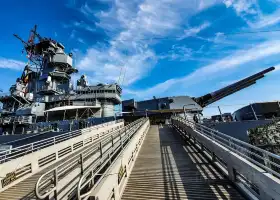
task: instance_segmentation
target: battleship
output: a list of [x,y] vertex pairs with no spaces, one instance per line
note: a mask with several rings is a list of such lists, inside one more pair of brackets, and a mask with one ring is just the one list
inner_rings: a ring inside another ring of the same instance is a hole
[[84,127],[89,123],[93,123],[103,117],[103,121],[108,119],[114,117],[114,105],[121,104],[121,98],[122,88],[117,84],[107,84],[89,85],[85,74],[78,79],[75,87],[71,80],[71,76],[79,71],[73,65],[73,53],[65,53],[65,47],[60,43],[50,38],[42,37],[37,31],[37,25],[30,32],[30,36],[27,42],[15,34],[14,36],[22,42],[28,59],[27,63],[20,78],[17,78],[16,83],[10,87],[10,93],[1,95],[0,101],[3,105],[0,121],[0,125],[2,129],[2,134],[9,135],[31,133],[55,128],[61,131],[72,130]]
[[185,118],[194,119],[194,118],[198,121],[202,122],[202,116],[203,108],[241,90],[251,86],[255,84],[260,79],[264,78],[266,74],[274,70],[273,66],[262,71],[241,80],[213,92],[204,95],[199,97],[181,96],[158,98],[154,97],[153,99],[142,101],[137,102],[133,99],[122,101],[122,111],[124,111],[124,116],[128,118],[132,116],[142,116],[149,115],[152,121],[156,123],[165,123],[165,119],[170,119],[171,115],[176,114],[181,115]]
[[[263,130],[270,131],[275,135],[279,128],[258,128],[252,132],[250,144],[206,125],[200,118],[205,107],[227,96],[253,85],[275,68],[271,67],[228,86],[200,97],[181,96],[158,98],[137,102],[133,99],[121,101],[122,89],[118,84],[107,84],[89,85],[86,76],[82,75],[74,85],[71,80],[71,76],[79,71],[73,67],[73,55],[65,53],[63,44],[38,34],[36,25],[31,31],[27,42],[15,35],[23,44],[28,60],[21,76],[10,89],[10,93],[2,95],[0,99],[3,105],[0,121],[1,132],[0,169],[0,200],[32,200],[36,199],[73,200],[97,199],[101,200],[162,199],[234,199],[239,200],[248,199],[273,200],[280,199],[280,156],[257,147],[262,137]],[[114,106],[122,103],[122,116],[117,118]],[[229,127],[237,132],[239,127]]]

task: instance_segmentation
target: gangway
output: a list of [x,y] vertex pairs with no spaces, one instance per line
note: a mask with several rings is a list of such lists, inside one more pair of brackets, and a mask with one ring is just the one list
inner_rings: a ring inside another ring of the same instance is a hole
[[106,136],[123,129],[123,120],[118,120],[116,121],[102,124],[77,131],[74,131],[33,143],[2,152],[0,157],[1,162],[0,169],[1,176],[0,199],[29,199],[29,197],[34,197],[34,186],[41,174],[48,170],[53,168],[61,163],[66,161],[83,151],[89,150],[91,146]]
[[0,199],[19,199],[13,196],[13,192],[36,185],[35,189],[30,189],[31,193],[26,193],[20,199],[76,199],[80,200],[93,199],[105,200],[112,199],[193,199],[229,199],[276,200],[280,199],[280,156],[271,153],[209,128],[200,124],[177,117],[172,117],[168,124],[162,125],[150,125],[148,118],[141,118],[126,126],[110,132],[104,132],[104,136],[87,146],[59,161],[27,179],[33,182],[18,183],[18,190],[10,188],[1,193]]
[[[193,199],[230,199],[273,200],[280,199],[280,186],[279,171],[280,156],[271,153],[226,135],[197,123],[192,122],[179,117],[172,117],[170,125],[151,126],[145,137],[144,141],[134,164],[131,164],[131,159],[127,159],[125,152],[121,165],[114,166],[101,174],[98,172],[85,173],[79,181],[78,190],[78,199],[83,200],[92,198],[97,199]],[[104,180],[96,180],[92,178],[100,175]],[[131,152],[131,147],[126,149]]]
[[[35,190],[37,198],[42,199],[50,198],[59,199],[77,199],[77,185],[80,181],[80,177],[86,174],[90,175],[84,178],[92,178],[90,182],[92,181],[96,181],[101,178],[103,171],[107,169],[114,160],[124,148],[124,147],[134,135],[138,130],[148,119],[141,119],[137,120],[125,127],[118,131],[104,137],[88,149],[85,150],[80,153],[72,158],[61,163],[57,166],[41,175],[36,185]],[[90,176],[98,172],[98,175],[94,177]],[[86,179],[85,181],[89,183]]]
[[180,134],[169,125],[159,126],[154,125],[150,129],[146,136],[145,140],[137,159],[121,199],[125,200],[136,199],[142,200],[147,199],[233,199],[240,200],[244,199],[233,186],[230,181],[223,176],[192,144],[188,141],[186,142],[180,138]]

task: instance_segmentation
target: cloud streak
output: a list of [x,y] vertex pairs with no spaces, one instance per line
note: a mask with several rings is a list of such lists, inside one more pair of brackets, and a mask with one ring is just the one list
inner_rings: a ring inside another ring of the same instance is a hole
[[[238,16],[240,16],[250,27],[254,29],[258,29],[267,27],[279,24],[280,20],[280,9],[277,10],[273,13],[267,14],[263,14],[260,8],[259,4],[257,0],[223,0],[224,3],[227,8],[233,8]],[[275,6],[279,3],[275,2]]]
[[262,28],[272,26],[278,24],[279,24],[280,20],[280,10],[277,10],[277,11],[269,15],[265,15],[261,17],[258,21],[254,23],[250,23],[250,26],[253,28]]
[[188,31],[181,28],[189,17],[216,3],[217,1],[208,1],[199,0],[192,4],[186,4],[184,0],[170,1],[172,0],[156,1],[145,0],[140,2],[136,1],[124,2],[116,0],[111,2],[113,6],[107,12],[103,11],[96,13],[86,3],[82,8],[81,12],[88,17],[94,17],[99,19],[96,25],[106,31],[118,32],[112,37],[107,46],[95,46],[88,49],[83,58],[79,61],[77,66],[80,70],[91,71],[99,79],[108,82],[116,81],[121,73],[120,80],[125,80],[121,83],[124,85],[129,85],[146,76],[152,68],[156,65],[158,58],[152,47],[158,42],[148,38],[161,36],[160,37],[171,35],[175,32],[184,32],[184,36],[191,35],[195,35],[200,31],[208,27],[211,23],[205,22],[199,27],[190,28]]
[[23,70],[23,69],[26,64],[25,62],[24,64],[24,62],[12,59],[8,59],[6,58],[0,57],[0,68],[5,69],[19,70]]
[[170,79],[145,90],[131,91],[133,90],[124,90],[131,94],[132,94],[142,98],[149,97],[152,95],[161,95],[175,85],[184,84],[186,88],[189,85],[186,83],[193,84],[206,79],[210,76],[217,76],[222,75],[222,71],[226,70],[230,70],[241,66],[249,62],[257,61],[261,59],[280,54],[280,40],[273,40],[275,41],[270,41],[262,43],[250,49],[244,50],[239,50],[233,54],[215,62],[209,65],[204,66],[198,69],[190,74],[186,75],[183,77],[174,79]]
[[204,30],[210,26],[211,26],[211,23],[207,22],[205,22],[200,25],[196,27],[193,27],[189,29],[185,29],[184,31],[184,35],[178,39],[180,40],[184,39],[188,37],[195,36],[200,32]]

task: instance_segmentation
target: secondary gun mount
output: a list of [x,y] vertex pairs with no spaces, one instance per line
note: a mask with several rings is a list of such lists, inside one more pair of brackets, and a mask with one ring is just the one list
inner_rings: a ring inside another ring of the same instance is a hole
[[275,67],[270,67],[260,72],[248,77],[230,85],[223,88],[207,94],[200,97],[194,98],[193,98],[195,102],[201,106],[201,107],[205,107],[223,98],[241,90],[250,86],[256,83],[256,81],[266,76],[265,75],[265,74],[275,69]]

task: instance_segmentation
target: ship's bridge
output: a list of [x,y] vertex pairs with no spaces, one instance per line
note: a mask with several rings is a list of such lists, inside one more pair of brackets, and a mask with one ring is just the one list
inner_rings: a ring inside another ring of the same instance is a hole
[[15,148],[9,148],[0,152],[0,200],[12,199],[94,199],[104,200],[113,199],[230,199],[243,199],[280,200],[280,156],[274,154],[251,145],[200,124],[174,116],[164,124],[156,125],[150,125],[149,118],[141,118],[129,124],[121,120],[113,121],[79,130],[73,131]]

